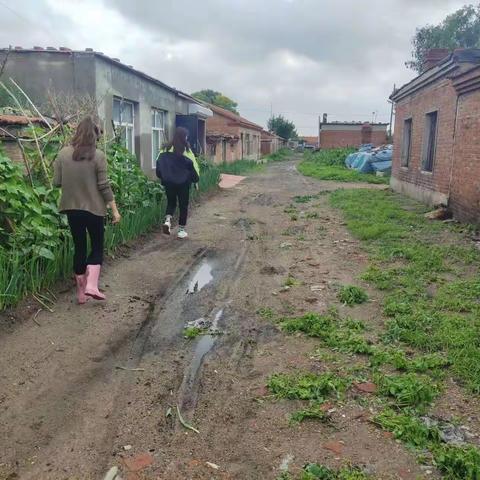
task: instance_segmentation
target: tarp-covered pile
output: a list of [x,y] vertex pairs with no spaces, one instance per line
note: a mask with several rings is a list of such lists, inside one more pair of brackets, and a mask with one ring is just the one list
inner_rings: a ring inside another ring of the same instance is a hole
[[370,144],[362,145],[357,152],[350,154],[345,161],[347,168],[354,169],[362,173],[372,173],[381,172],[381,174],[390,174],[392,165],[392,153],[393,145],[386,145],[381,147],[375,148]]

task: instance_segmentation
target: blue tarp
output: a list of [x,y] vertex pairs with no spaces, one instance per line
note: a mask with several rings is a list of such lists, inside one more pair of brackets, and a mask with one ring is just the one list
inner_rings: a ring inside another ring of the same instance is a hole
[[381,162],[375,162],[371,164],[372,169],[376,172],[380,172],[389,173],[391,170],[392,166],[392,162],[390,161],[383,161]]
[[345,161],[346,168],[354,169],[362,173],[371,173],[375,171],[388,172],[391,168],[393,147],[389,145],[380,150],[374,150],[372,144],[367,144],[361,146],[358,152],[353,153],[348,156]]
[[346,161],[345,159],[345,164],[347,168],[352,168],[352,165],[358,154],[358,151],[357,153],[353,153],[347,156]]

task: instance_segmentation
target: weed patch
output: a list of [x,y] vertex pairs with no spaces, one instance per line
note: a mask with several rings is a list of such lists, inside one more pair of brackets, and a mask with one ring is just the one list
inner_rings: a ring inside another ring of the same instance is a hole
[[268,382],[268,387],[276,398],[306,400],[313,400],[318,402],[322,402],[331,395],[339,397],[343,395],[350,384],[350,381],[332,373],[326,373],[318,375],[311,373],[304,373],[302,374],[276,374],[271,376]]
[[362,289],[358,287],[351,285],[346,285],[341,288],[338,297],[343,304],[351,306],[356,304],[360,304],[364,303],[368,301],[368,296],[366,292]]
[[292,424],[300,423],[306,420],[318,420],[327,424],[330,420],[330,415],[326,412],[323,404],[319,402],[314,402],[307,407],[301,410],[295,412],[291,415],[290,420]]
[[377,374],[375,377],[375,382],[379,388],[379,394],[392,399],[396,407],[401,408],[405,408],[410,407],[423,412],[433,401],[439,395],[439,388],[428,376],[411,373],[396,375],[385,375]]

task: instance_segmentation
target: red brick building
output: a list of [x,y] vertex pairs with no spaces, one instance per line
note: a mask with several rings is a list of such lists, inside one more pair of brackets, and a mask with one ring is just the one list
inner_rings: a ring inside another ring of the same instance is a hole
[[208,118],[206,122],[207,157],[215,163],[230,163],[240,159],[259,160],[261,156],[261,137],[263,128],[244,118],[229,111],[213,105],[208,104],[208,108],[213,111],[213,116]]
[[269,155],[278,151],[286,146],[287,141],[274,133],[263,130],[261,134],[261,155],[264,156]]
[[358,147],[363,144],[372,144],[379,147],[387,142],[387,128],[388,124],[384,123],[340,122],[321,122],[319,129],[319,148],[323,149],[347,147]]
[[458,50],[434,63],[432,54],[427,57],[429,68],[416,78],[396,91],[390,96],[396,105],[395,135],[391,184],[394,190],[410,196],[430,205],[448,205],[458,219],[465,221],[480,222],[480,49]]

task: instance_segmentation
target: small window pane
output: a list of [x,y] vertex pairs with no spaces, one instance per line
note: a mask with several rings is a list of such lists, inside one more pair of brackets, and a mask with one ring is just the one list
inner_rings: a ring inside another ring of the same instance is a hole
[[116,99],[115,99],[113,101],[113,121],[116,123],[120,123],[121,121],[121,115],[120,113],[121,109],[120,104],[120,100]]
[[160,132],[157,130],[153,130],[152,133],[152,158],[153,162],[155,162],[159,152],[160,148]]
[[411,143],[412,131],[412,119],[408,119],[404,121],[403,142],[402,146],[401,165],[408,168],[410,160]]
[[426,120],[424,136],[424,143],[422,165],[422,169],[427,172],[432,172],[433,170],[436,148],[437,124],[437,112],[433,112],[426,115]]
[[131,103],[123,102],[122,109],[122,122],[124,123],[128,123],[132,124],[133,122],[133,106]]

